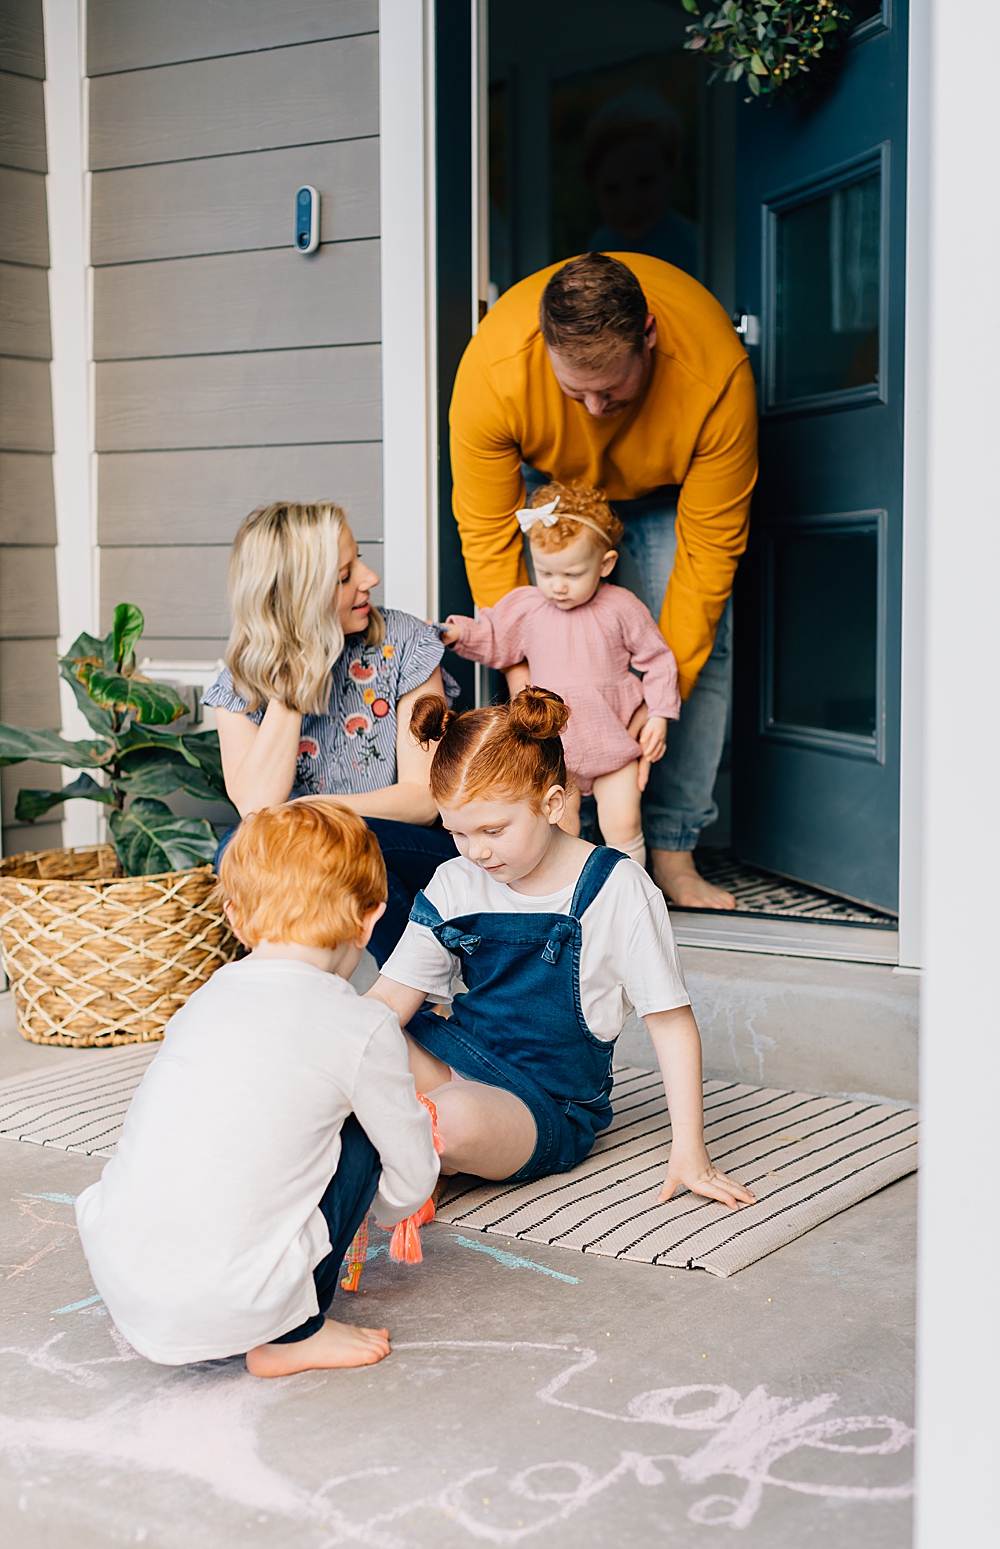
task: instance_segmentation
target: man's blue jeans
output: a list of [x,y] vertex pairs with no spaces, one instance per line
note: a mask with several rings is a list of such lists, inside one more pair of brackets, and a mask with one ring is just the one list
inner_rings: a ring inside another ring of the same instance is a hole
[[[669,722],[665,758],[652,766],[642,806],[644,835],[649,848],[689,852],[696,847],[701,830],[715,822],[719,814],[713,794],[725,738],[731,688],[732,603],[730,598],[721,617],[711,653],[688,700],[682,706],[679,722]],[[631,590],[644,601],[658,622],[676,551],[676,489],[666,487],[638,500],[614,502],[614,508],[625,525],[625,547],[611,579]],[[528,496],[548,480],[546,476],[522,464]]]
[[[665,758],[652,766],[643,802],[643,828],[648,847],[687,852],[696,847],[701,830],[715,822],[719,812],[712,795],[725,739],[731,687],[732,603],[730,598],[721,617],[712,651],[688,699],[683,703],[679,722],[669,722]],[[615,508],[625,525],[625,552],[612,578],[643,598],[657,622],[674,562],[676,505],[674,499],[663,500],[663,492],[640,501],[616,503]]]

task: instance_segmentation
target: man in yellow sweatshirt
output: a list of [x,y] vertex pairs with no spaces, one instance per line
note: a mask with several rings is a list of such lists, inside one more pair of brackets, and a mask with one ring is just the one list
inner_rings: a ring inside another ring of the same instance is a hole
[[530,276],[507,291],[481,324],[459,366],[450,408],[454,509],[472,592],[478,606],[488,605],[529,580],[515,511],[525,503],[526,489],[550,479],[601,487],[622,518],[637,584],[677,659],[684,705],[679,723],[671,727],[666,757],[652,768],[644,802],[644,825],[654,877],[675,904],[733,908],[733,897],[700,878],[691,859],[700,831],[718,817],[712,794],[724,740],[729,691],[732,586],[736,565],[746,546],[751,495],[756,477],[756,398],[748,357],[724,310],[696,280],[661,260],[638,254],[589,254]]

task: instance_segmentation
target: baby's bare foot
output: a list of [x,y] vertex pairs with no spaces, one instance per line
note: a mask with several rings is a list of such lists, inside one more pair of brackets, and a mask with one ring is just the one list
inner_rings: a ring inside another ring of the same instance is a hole
[[698,873],[690,852],[653,849],[650,853],[654,880],[673,904],[680,908],[695,908],[725,910],[734,910],[737,902],[732,894],[710,883]]
[[273,1378],[311,1370],[358,1367],[374,1364],[388,1356],[391,1348],[387,1329],[372,1329],[342,1324],[327,1318],[322,1328],[306,1339],[290,1344],[271,1343],[256,1347],[245,1354],[248,1371],[255,1376]]

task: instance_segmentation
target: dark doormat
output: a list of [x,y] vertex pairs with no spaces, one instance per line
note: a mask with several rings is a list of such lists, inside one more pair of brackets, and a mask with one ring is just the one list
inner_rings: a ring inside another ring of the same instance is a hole
[[[729,850],[704,847],[695,851],[695,860],[701,874],[709,881],[735,895],[737,913],[774,917],[861,924],[870,927],[896,930],[897,922],[894,916],[836,896],[802,883],[789,880],[741,862]],[[683,912],[725,914],[729,911],[705,910],[687,910]]]

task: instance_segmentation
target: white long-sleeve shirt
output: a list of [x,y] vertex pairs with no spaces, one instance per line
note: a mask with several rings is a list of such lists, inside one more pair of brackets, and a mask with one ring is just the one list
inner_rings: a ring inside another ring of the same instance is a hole
[[177,1364],[238,1354],[287,1332],[318,1311],[312,1271],[330,1250],[329,1232],[318,1204],[339,1164],[341,1125],[352,1110],[379,1153],[383,1170],[373,1209],[384,1226],[402,1220],[426,1202],[439,1175],[429,1116],[417,1099],[397,1018],[379,1001],[360,998],[345,980],[296,960],[247,958],[219,969],[169,1022],[164,1041],[131,1103],[117,1151],[98,1182],[79,1196],[76,1209],[82,1242],[96,1286],[120,1330],[139,1352],[157,1363]]

